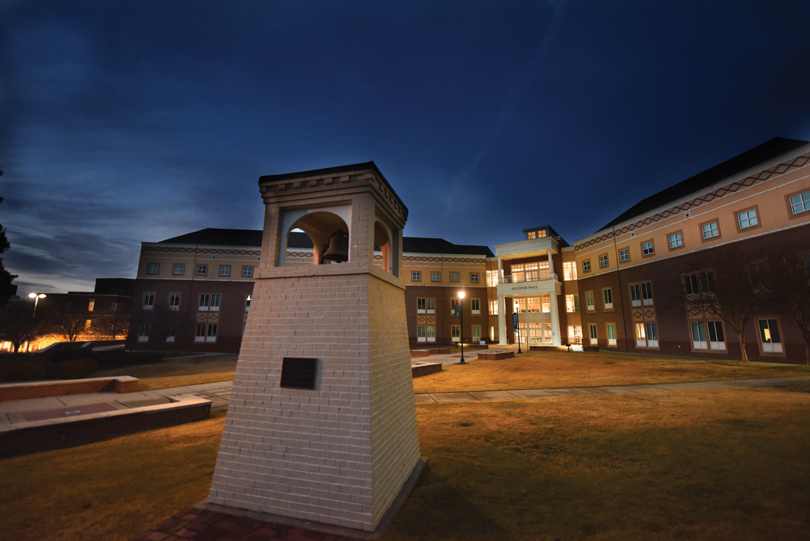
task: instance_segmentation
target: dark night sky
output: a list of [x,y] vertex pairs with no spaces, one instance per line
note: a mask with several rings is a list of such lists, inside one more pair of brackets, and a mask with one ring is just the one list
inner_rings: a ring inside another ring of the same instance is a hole
[[551,223],[570,243],[592,233],[641,199],[776,136],[810,140],[810,4],[806,1],[489,1],[276,1],[272,2],[3,0],[0,4],[0,187],[0,218],[12,245],[3,258],[24,295],[31,291],[91,290],[95,277],[134,277],[141,241],[156,241],[207,227],[260,229],[263,210],[257,187],[257,177],[374,160],[410,210],[406,235],[442,237],[457,244],[497,244],[521,240],[523,228]]

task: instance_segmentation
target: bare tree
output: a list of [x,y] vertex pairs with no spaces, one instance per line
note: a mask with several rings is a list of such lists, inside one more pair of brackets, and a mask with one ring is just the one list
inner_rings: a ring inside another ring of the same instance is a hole
[[754,260],[728,260],[720,262],[711,270],[684,275],[683,282],[683,291],[687,302],[705,313],[720,318],[736,331],[741,351],[741,360],[748,361],[746,346],[746,328],[753,319],[756,311],[768,297],[759,275],[760,265]]
[[125,337],[129,329],[129,315],[117,312],[112,314],[106,314],[97,318],[94,323],[102,335],[106,337],[111,337],[114,341],[119,336]]
[[775,301],[781,314],[793,320],[800,329],[806,345],[805,363],[810,365],[810,254],[805,254],[803,258],[796,254],[788,254],[778,258],[772,259],[765,264],[761,277],[764,289],[769,293],[771,299]]
[[6,306],[4,313],[0,319],[0,335],[5,340],[11,342],[15,353],[19,352],[20,347],[25,343],[34,341],[43,334],[41,317],[34,317],[33,304],[25,302],[14,302]]
[[87,314],[78,312],[64,312],[51,314],[50,319],[50,325],[53,333],[60,336],[69,342],[75,342],[79,337],[87,328]]

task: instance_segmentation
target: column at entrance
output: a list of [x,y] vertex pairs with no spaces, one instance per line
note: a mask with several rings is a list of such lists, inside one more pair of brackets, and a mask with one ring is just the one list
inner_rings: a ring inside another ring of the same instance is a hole
[[[498,298],[498,314],[499,336],[499,345],[507,345],[506,321],[505,314],[505,306],[504,297],[499,295]],[[500,265],[500,259],[499,262]]]

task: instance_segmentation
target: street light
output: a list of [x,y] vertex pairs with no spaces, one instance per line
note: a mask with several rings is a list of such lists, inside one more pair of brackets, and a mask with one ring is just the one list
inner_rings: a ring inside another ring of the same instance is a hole
[[38,300],[46,297],[46,295],[41,293],[35,293],[31,292],[33,293],[29,293],[28,297],[34,299],[35,301],[33,316],[35,316],[36,310],[38,304]]
[[465,292],[460,290],[459,294],[459,303],[458,307],[461,321],[460,332],[461,356],[459,364],[466,364],[464,357],[463,344],[463,312],[462,301],[465,296]]
[[519,303],[516,299],[514,303],[516,328],[518,336],[518,353],[522,353],[521,348],[520,334],[519,327]]

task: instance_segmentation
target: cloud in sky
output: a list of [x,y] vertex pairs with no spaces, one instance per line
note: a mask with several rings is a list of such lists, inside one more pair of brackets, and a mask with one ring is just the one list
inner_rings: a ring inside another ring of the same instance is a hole
[[61,291],[91,288],[95,277],[134,276],[141,241],[156,241],[207,227],[261,228],[263,210],[256,183],[259,176],[374,160],[411,210],[407,235],[443,237],[458,244],[494,244],[519,240],[521,229],[549,222],[570,242],[589,234],[642,198],[775,136],[810,139],[810,47],[804,24],[810,13],[803,2],[543,3],[530,1],[490,2],[240,2],[76,1],[7,2],[0,10],[0,149],[2,217],[12,248],[3,257],[24,293],[31,289]]

